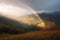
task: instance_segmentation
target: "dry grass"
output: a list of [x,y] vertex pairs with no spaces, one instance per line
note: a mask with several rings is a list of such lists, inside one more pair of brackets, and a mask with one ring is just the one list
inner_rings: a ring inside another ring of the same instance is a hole
[[51,30],[47,31],[38,31],[26,33],[22,34],[12,35],[1,38],[0,39],[1,40],[60,40],[60,30]]

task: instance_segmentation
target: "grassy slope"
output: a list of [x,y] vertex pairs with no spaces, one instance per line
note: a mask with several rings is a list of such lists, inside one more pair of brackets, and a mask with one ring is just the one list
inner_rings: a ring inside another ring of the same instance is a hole
[[0,33],[3,33],[1,32],[6,33],[15,33],[13,34],[19,33],[23,33],[33,31],[37,30],[41,30],[43,28],[38,27],[35,25],[29,25],[25,23],[16,21],[17,20],[10,19],[6,17],[2,16],[0,16]]
[[39,31],[31,32],[23,34],[11,35],[7,37],[1,38],[0,39],[1,40],[59,40],[60,38],[60,30],[52,30],[48,31]]

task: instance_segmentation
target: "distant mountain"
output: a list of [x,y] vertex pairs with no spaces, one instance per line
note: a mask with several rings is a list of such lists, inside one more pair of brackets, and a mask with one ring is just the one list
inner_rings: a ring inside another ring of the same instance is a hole
[[[35,14],[27,15],[23,17],[24,19],[23,20],[24,22],[18,22],[19,21],[13,20],[3,16],[0,16],[0,32],[8,32],[8,33],[25,33],[25,32],[31,32],[31,31],[42,30],[42,28],[37,26],[38,22],[40,21],[37,18]],[[55,26],[56,29],[60,29],[60,12],[42,12],[42,13],[37,13],[42,18],[42,20],[48,22],[48,21],[55,22],[56,25]],[[26,22],[24,21],[25,18],[27,18],[27,20],[26,21],[28,21],[29,23],[33,23],[32,25],[28,25],[28,23],[23,23]],[[32,20],[29,20],[31,18]],[[22,17],[21,18],[22,18]],[[28,20],[29,20],[29,21]],[[36,24],[35,24],[36,23]],[[33,24],[34,24],[34,25]],[[5,25],[5,26],[4,26]]]
[[10,33],[23,33],[33,31],[40,30],[42,29],[34,25],[30,25],[20,22],[19,22],[15,20],[13,20],[3,16],[0,16],[0,34],[1,32]]
[[44,20],[47,21],[53,21],[57,24],[60,25],[60,12],[56,12],[48,13],[44,12],[38,15]]
[[60,29],[60,12],[41,12],[43,13],[38,13],[38,14],[42,19],[42,20],[47,22],[48,21],[55,22],[57,30],[58,29]]
[[[55,29],[56,27],[56,29],[60,29],[60,12],[44,12],[38,13],[37,11],[38,16],[45,22],[54,22],[56,25]],[[36,21],[37,17],[35,14],[31,14],[33,15],[28,15],[28,17],[34,17]],[[36,23],[38,21],[37,19]]]

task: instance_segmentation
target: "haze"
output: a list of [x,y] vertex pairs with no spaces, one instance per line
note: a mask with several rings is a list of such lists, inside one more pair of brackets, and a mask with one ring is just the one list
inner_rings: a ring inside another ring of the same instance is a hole
[[[0,11],[1,13],[0,14],[6,16],[6,15],[10,17],[12,18],[16,17],[14,18],[19,17],[21,17],[19,16],[30,14],[35,13],[35,11],[43,11],[41,12],[46,11],[60,11],[60,7],[59,3],[60,1],[58,0],[0,0]],[[57,4],[58,4],[58,5],[57,6]],[[10,16],[10,15],[11,15],[12,16]]]

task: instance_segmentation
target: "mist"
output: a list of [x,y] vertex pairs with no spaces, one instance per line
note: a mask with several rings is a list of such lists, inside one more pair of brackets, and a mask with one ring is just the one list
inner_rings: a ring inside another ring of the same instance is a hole
[[[60,0],[0,0],[0,12],[2,12],[2,13],[0,13],[0,14],[3,14],[5,16],[7,15],[8,17],[15,18],[15,19],[18,18],[23,15],[32,14],[35,13],[35,11],[42,11],[43,12],[43,11],[60,11],[60,5],[59,5],[60,3],[59,4]],[[1,11],[1,9],[3,10]],[[6,10],[8,10],[6,11]],[[4,13],[3,13],[4,12]],[[11,15],[11,16],[10,15]]]
[[26,2],[26,4],[31,5],[32,8],[33,6],[34,10],[39,11],[60,11],[60,0],[26,0],[23,2]]
[[[25,7],[26,7],[27,4],[28,6],[33,8],[34,10],[39,11],[60,11],[60,0],[0,0],[0,3],[3,3],[1,2],[5,3],[18,6]],[[25,6],[25,4],[26,4],[26,5]]]

